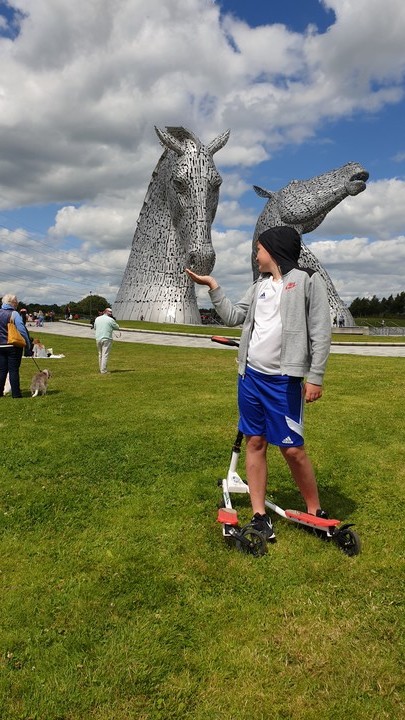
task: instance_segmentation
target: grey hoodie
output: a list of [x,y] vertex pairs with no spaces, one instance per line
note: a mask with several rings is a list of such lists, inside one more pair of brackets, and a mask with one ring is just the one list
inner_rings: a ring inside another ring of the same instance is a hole
[[[330,352],[331,329],[330,315],[326,285],[318,273],[309,274],[303,270],[293,269],[282,277],[283,285],[280,308],[282,327],[281,374],[296,377],[306,377],[308,382],[322,386],[326,363]],[[249,344],[253,329],[255,309],[261,283],[266,276],[260,276],[238,303],[234,304],[226,297],[221,287],[209,291],[212,303],[225,324],[229,326],[243,325],[238,357],[238,373],[244,375],[246,366]]]

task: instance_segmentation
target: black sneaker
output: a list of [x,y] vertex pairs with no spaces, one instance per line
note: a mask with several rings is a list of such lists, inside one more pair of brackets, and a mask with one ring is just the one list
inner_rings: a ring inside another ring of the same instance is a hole
[[325,511],[319,508],[316,512],[316,517],[324,519],[329,519],[329,514]]
[[270,518],[267,514],[261,515],[256,512],[252,519],[250,524],[254,529],[263,534],[268,542],[276,542],[276,538]]

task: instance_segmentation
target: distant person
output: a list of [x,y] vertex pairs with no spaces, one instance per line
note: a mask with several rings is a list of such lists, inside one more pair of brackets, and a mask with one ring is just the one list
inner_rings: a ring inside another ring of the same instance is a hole
[[44,320],[45,320],[43,311],[41,310],[39,310],[37,316],[36,323],[36,327],[43,327],[44,325]]
[[328,514],[320,508],[317,484],[313,468],[304,446],[303,429],[303,401],[311,403],[322,397],[323,376],[330,350],[331,323],[326,285],[318,273],[300,268],[297,264],[301,249],[300,234],[293,228],[283,226],[270,228],[259,236],[257,244],[257,259],[260,276],[250,287],[242,300],[233,305],[213,276],[200,276],[190,270],[185,271],[195,283],[207,286],[216,311],[227,326],[243,325],[238,357],[238,383],[239,429],[246,437],[246,470],[253,513],[251,524],[271,542],[276,539],[270,517],[266,514],[265,501],[267,482],[267,446],[271,443],[279,448],[306,503],[308,513],[325,518]]
[[48,357],[47,349],[45,347],[40,341],[38,338],[34,338],[32,350],[33,356],[35,358],[44,358]]
[[339,315],[339,326],[340,328],[344,327],[345,323],[345,320],[343,314]]
[[26,327],[27,321],[27,309],[25,308],[21,308],[19,312],[23,321],[23,322]]
[[95,319],[94,326],[98,351],[100,374],[107,374],[107,364],[113,340],[113,330],[120,330],[119,326],[113,317],[111,308],[106,308],[102,314]]
[[[20,383],[19,370],[21,363],[23,352],[30,357],[31,353],[31,344],[29,336],[21,316],[17,311],[18,300],[16,296],[12,294],[4,294],[2,300],[2,305],[0,311],[0,396],[2,398],[8,373],[13,398],[22,398]],[[12,346],[8,344],[8,331],[7,326],[10,321],[14,322],[17,329],[24,339],[26,344],[25,348]]]

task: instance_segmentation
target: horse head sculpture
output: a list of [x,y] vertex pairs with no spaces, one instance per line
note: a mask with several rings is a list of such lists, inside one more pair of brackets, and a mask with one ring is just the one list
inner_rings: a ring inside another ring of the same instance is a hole
[[224,132],[205,146],[192,132],[182,127],[168,127],[164,130],[155,129],[164,150],[154,171],[139,217],[126,269],[113,309],[114,315],[119,319],[143,319],[147,321],[197,324],[201,322],[196,300],[194,285],[184,272],[185,267],[189,267],[199,274],[211,274],[215,261],[215,254],[211,240],[211,226],[216,213],[222,179],[215,166],[213,155],[225,145],[231,131]]
[[[259,275],[256,260],[256,245],[257,239],[262,232],[270,227],[285,225],[295,228],[301,235],[312,231],[318,227],[329,212],[348,196],[354,196],[364,191],[369,174],[362,166],[354,162],[350,162],[337,169],[331,171],[308,180],[299,181],[295,180],[279,191],[273,192],[254,186],[256,193],[268,200],[258,219],[254,234],[252,250],[252,267],[254,279]],[[350,313],[340,298],[327,272],[307,246],[303,242],[299,262],[300,267],[308,267],[319,272],[326,282],[331,312],[334,316],[343,315],[346,325],[353,325],[354,321]]]

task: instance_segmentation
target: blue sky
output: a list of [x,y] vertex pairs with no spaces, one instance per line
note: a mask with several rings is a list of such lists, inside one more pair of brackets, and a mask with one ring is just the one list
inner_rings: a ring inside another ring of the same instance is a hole
[[[322,225],[304,239],[328,270],[342,298],[349,303],[355,296],[396,294],[405,290],[405,142],[404,138],[405,12],[403,0],[254,0],[164,0],[99,0],[84,5],[80,0],[11,0],[0,3],[0,147],[0,293],[15,291],[26,302],[69,302],[94,292],[113,302],[125,267],[136,223],[149,181],[161,151],[153,126],[182,125],[194,131],[205,143],[229,127],[231,138],[215,159],[224,181],[212,234],[217,257],[214,273],[233,299],[238,299],[251,281],[250,245],[255,223],[264,203],[252,190],[253,183],[276,191],[293,179],[307,179],[353,160],[360,163],[371,173],[367,189],[360,196],[346,200],[328,216]],[[206,304],[202,290],[199,304]]]

